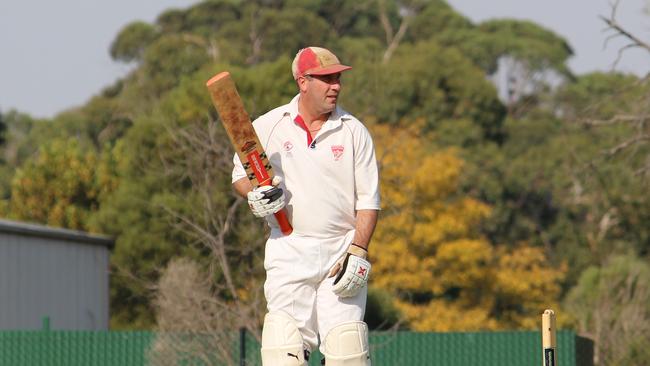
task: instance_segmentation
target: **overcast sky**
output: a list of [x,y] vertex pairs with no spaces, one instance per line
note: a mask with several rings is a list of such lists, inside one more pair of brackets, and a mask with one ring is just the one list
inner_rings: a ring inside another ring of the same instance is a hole
[[[0,112],[16,109],[36,117],[50,117],[68,108],[82,105],[92,96],[128,71],[127,66],[112,61],[108,53],[110,44],[121,28],[134,20],[153,21],[160,12],[171,7],[185,8],[199,1],[192,0],[0,0]],[[620,47],[624,45],[621,39],[612,41],[604,48],[607,33],[603,32],[605,26],[597,15],[610,15],[609,0],[448,0],[451,5],[476,22],[491,18],[511,17],[532,20],[556,32],[568,40],[576,54],[570,61],[571,68],[578,73],[600,70],[610,70]],[[642,12],[645,0],[620,0],[619,21],[645,40],[650,41],[650,16]],[[650,71],[650,54],[642,50],[633,50],[624,54],[616,69],[643,75]]]

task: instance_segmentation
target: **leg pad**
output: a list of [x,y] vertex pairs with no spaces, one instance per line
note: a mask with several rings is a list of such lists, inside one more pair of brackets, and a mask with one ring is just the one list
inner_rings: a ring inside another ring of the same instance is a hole
[[262,346],[261,350],[263,366],[306,366],[305,353],[303,338],[293,318],[284,312],[274,312],[266,314],[262,334]]
[[356,321],[339,324],[328,333],[325,339],[324,351],[326,363],[326,366],[371,366],[368,342],[368,327],[364,322]]

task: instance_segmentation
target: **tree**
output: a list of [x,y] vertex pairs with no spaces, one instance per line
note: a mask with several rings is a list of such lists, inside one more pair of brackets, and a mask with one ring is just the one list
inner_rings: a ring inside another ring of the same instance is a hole
[[[484,329],[533,328],[542,309],[558,302],[564,269],[551,267],[541,249],[521,244],[512,249],[491,244],[480,234],[480,223],[490,215],[490,207],[462,194],[458,187],[463,164],[452,151],[429,151],[419,143],[421,137],[414,134],[419,128],[415,122],[410,129],[400,130],[383,125],[374,125],[372,129],[377,148],[381,171],[383,201],[389,203],[389,209],[383,212],[374,237],[370,253],[374,261],[372,284],[396,296],[395,303],[412,329],[423,331],[474,330]],[[381,248],[374,257],[372,248]]]
[[[610,149],[609,154],[614,155],[640,148],[645,158],[637,173],[647,179],[650,174],[650,154],[648,148],[650,137],[650,132],[648,114],[648,102],[650,99],[650,78],[647,76],[638,81],[638,87],[643,88],[645,92],[643,93],[633,101],[637,103],[632,110],[626,110],[621,108],[616,115],[607,120],[599,120],[597,115],[595,121],[586,122],[593,125],[610,124],[630,124],[636,127],[634,133],[630,134],[627,139]],[[629,43],[619,50],[619,55],[613,66],[616,65],[626,50],[633,48],[639,48],[644,50],[650,52],[650,44],[628,30],[618,22],[617,15],[617,11],[620,1],[618,0],[611,4],[612,9],[609,17],[601,16],[601,18],[607,25],[609,30],[612,34],[607,40],[616,37],[624,37]]]
[[247,296],[239,301],[222,297],[224,295],[213,289],[214,282],[206,271],[197,263],[186,258],[179,258],[171,261],[162,274],[156,288],[154,303],[157,321],[157,329],[156,338],[148,352],[148,364],[159,365],[194,364],[198,362],[210,365],[234,365],[238,356],[233,350],[233,345],[237,342],[239,335],[237,331],[246,322],[250,323],[256,335],[261,325],[257,322],[260,318],[258,314],[248,314],[244,309],[250,309],[252,304],[256,304],[258,309],[264,310],[261,296]]
[[6,139],[0,147],[1,154],[0,159],[0,193],[1,197],[0,206],[0,212],[4,217],[9,215],[9,202],[11,194],[11,183],[16,170],[30,156],[38,149],[38,145],[33,140],[30,135],[35,122],[31,117],[15,111],[11,111],[2,115],[2,122],[6,128],[5,133]]
[[113,59],[125,62],[140,61],[144,52],[144,51],[158,36],[156,29],[151,25],[145,22],[137,21],[128,25],[121,30],[116,38],[112,43],[110,47],[110,54]]
[[429,1],[427,5],[416,15],[411,24],[410,31],[406,39],[413,42],[436,39],[442,34],[454,32],[472,31],[475,27],[470,19],[454,10],[446,1],[438,0]]
[[6,141],[6,134],[7,126],[4,120],[4,119],[1,109],[0,112],[0,145],[4,144]]
[[387,123],[399,124],[401,120],[414,120],[422,118],[426,121],[422,126],[425,132],[435,130],[445,120],[467,119],[481,128],[483,137],[498,141],[502,138],[501,127],[505,113],[505,108],[498,99],[495,88],[486,80],[483,72],[472,64],[468,59],[455,49],[443,48],[435,42],[424,42],[413,45],[405,44],[397,48],[389,63],[382,65],[370,60],[355,66],[355,71],[343,82],[350,85],[351,90],[364,92],[347,93],[343,91],[342,104],[355,106],[357,114],[374,117]]
[[[207,68],[179,81],[179,85],[160,100],[154,114],[135,118],[133,125],[116,146],[116,154],[120,157],[118,169],[119,185],[111,195],[102,201],[101,210],[94,216],[93,224],[103,232],[117,236],[116,247],[112,259],[112,266],[115,272],[111,285],[112,328],[151,328],[156,321],[151,302],[160,274],[174,257],[187,257],[211,269],[208,273],[215,293],[226,299],[233,300],[239,309],[253,309],[243,306],[244,292],[250,291],[250,296],[259,295],[259,286],[248,287],[261,269],[256,253],[261,253],[262,225],[249,214],[248,208],[241,208],[241,200],[233,194],[230,182],[232,151],[225,132],[216,121],[216,113],[211,105],[204,83],[213,72]],[[260,98],[244,98],[263,109],[266,103],[278,103],[274,98],[283,98],[283,92],[278,83],[253,83],[256,74],[232,68],[235,80],[242,82],[241,95],[259,89]],[[249,315],[240,319],[250,319],[250,331],[255,330],[257,315]],[[276,63],[260,67],[259,73],[276,69]],[[215,118],[206,120],[207,115]]]
[[40,149],[38,155],[28,160],[16,173],[12,182],[11,197],[9,208],[9,216],[14,219],[30,221],[61,227],[82,230],[89,230],[88,221],[90,214],[98,209],[100,198],[111,191],[114,183],[110,169],[102,171],[98,169],[102,162],[92,150],[85,148],[75,139],[54,140]]
[[[607,26],[611,34],[607,41],[618,36],[624,37],[629,43],[620,49],[617,60],[615,61],[614,66],[616,65],[626,50],[633,48],[640,48],[650,52],[650,44],[631,32],[622,25],[619,22],[617,18],[617,11],[620,4],[620,0],[615,1],[610,3],[611,7],[611,11],[609,16],[600,16],[600,18]],[[650,6],[650,5],[646,5],[645,11],[647,12]]]
[[7,132],[7,125],[4,117],[0,109],[0,147],[3,153],[0,159],[0,214],[1,214],[7,211],[5,199],[8,195],[9,190],[10,174],[10,169],[7,165],[6,160],[6,149],[5,145]]
[[646,365],[650,360],[647,344],[650,339],[650,266],[647,261],[629,255],[627,256],[612,256],[603,267],[593,266],[584,271],[577,285],[571,290],[566,299],[566,306],[576,316],[579,331],[593,339],[596,347],[595,360],[597,365]]
[[[528,108],[531,102],[535,103],[540,93],[545,92],[560,80],[571,80],[573,76],[566,63],[573,52],[567,41],[553,32],[533,22],[509,19],[498,19],[486,21],[477,25],[463,23],[458,16],[449,15],[448,19],[459,19],[452,23],[447,21],[455,27],[444,28],[431,37],[444,46],[457,48],[493,79],[500,91],[501,96],[508,106],[511,113],[519,113],[520,108]],[[447,14],[452,11],[448,10],[442,14]]]
[[643,137],[647,129],[644,103],[650,94],[649,84],[632,76],[626,76],[613,73],[606,75],[598,73],[582,76],[577,82],[562,89],[558,96],[560,109],[567,117],[567,124],[575,136],[591,136],[590,147],[584,149],[588,154],[578,153],[578,169],[585,173],[578,182],[582,193],[581,202],[590,205],[589,214],[592,229],[591,240],[598,251],[598,257],[601,262],[613,252],[619,252],[633,248],[637,254],[646,255],[649,249],[649,235],[645,227],[636,225],[650,217],[647,195],[643,193],[647,188],[646,169],[650,145],[646,144]]
[[509,56],[520,62],[525,63],[524,67],[531,72],[538,72],[550,69],[554,70],[562,76],[571,77],[572,75],[566,63],[569,58],[573,55],[573,51],[567,41],[553,32],[529,21],[511,20],[506,19],[502,20],[492,20],[479,24],[476,31],[490,38],[483,44],[484,50],[490,52],[488,59],[496,65],[499,58]]
[[159,38],[149,47],[144,52],[142,70],[152,93],[159,96],[177,86],[180,80],[184,76],[188,76],[199,70],[201,67],[210,61],[210,57],[208,52],[203,45],[190,41],[181,34],[171,34]]

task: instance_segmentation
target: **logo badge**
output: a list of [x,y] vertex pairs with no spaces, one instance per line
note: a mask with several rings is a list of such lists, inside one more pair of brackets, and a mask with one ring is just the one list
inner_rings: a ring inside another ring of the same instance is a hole
[[366,276],[367,270],[367,268],[360,266],[359,265],[357,275],[363,278],[367,277]]
[[288,152],[292,150],[293,146],[294,145],[290,142],[292,141],[285,141],[283,145],[284,150]]
[[248,141],[241,147],[241,151],[245,153],[248,153],[256,147],[256,143],[253,141]]
[[336,161],[340,160],[343,154],[344,150],[344,146],[342,145],[332,145],[331,148],[332,154],[333,152],[334,160]]

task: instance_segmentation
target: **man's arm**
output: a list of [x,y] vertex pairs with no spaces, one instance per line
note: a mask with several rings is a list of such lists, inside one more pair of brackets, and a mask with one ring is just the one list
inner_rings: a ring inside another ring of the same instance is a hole
[[378,216],[378,210],[372,209],[357,210],[355,233],[353,243],[355,244],[349,246],[346,254],[342,256],[330,270],[328,277],[336,277],[333,282],[332,291],[340,297],[351,297],[356,295],[367,283],[371,266],[367,259],[367,250],[371,238],[375,228]]
[[253,189],[252,185],[247,177],[245,177],[236,181],[232,184],[234,189],[238,194],[244,198],[247,198],[247,194]]
[[368,210],[358,210],[356,213],[356,228],[353,243],[367,250],[372,236],[374,232],[376,225],[378,217],[378,210],[366,209]]

